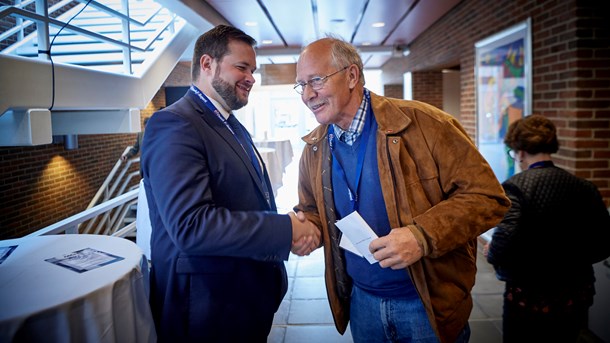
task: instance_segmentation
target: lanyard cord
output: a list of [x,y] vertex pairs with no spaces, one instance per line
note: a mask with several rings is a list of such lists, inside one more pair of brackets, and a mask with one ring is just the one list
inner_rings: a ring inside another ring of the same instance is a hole
[[[226,119],[222,115],[213,103],[208,99],[206,95],[202,92],[195,86],[191,84],[190,90],[197,95],[197,96],[207,108],[211,110],[223,123],[227,128],[233,135],[239,143],[246,154],[249,155],[248,152],[241,141],[238,137],[233,129]],[[229,114],[232,115],[234,114]]]
[[366,153],[366,149],[368,142],[372,119],[372,107],[370,101],[370,95],[366,92],[364,96],[367,96],[368,106],[366,114],[365,123],[363,130],[360,136],[360,141],[358,149],[358,160],[357,160],[354,190],[350,188],[345,171],[343,167],[335,155],[334,149],[334,145],[336,142],[336,136],[331,132],[328,136],[328,140],[333,160],[333,170],[336,166],[337,170],[346,183],[348,191],[348,195],[354,211],[359,210],[359,200],[358,193],[364,161],[364,157]]

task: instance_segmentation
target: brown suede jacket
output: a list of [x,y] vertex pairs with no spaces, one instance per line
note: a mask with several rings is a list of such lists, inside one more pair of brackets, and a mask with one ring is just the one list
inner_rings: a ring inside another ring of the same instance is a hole
[[[511,204],[492,170],[457,120],[443,111],[422,102],[385,98],[371,92],[372,109],[378,125],[376,136],[379,175],[383,195],[391,227],[411,230],[423,248],[424,257],[407,268],[421,298],[430,320],[441,342],[453,342],[467,322],[472,308],[471,290],[475,281],[477,236],[498,224]],[[320,125],[302,139],[306,142],[300,162],[299,179],[299,203],[294,209],[302,212],[322,230],[322,242],[324,246],[326,287],[336,327],[343,334],[349,321],[349,308],[352,283],[346,271],[343,253],[339,247],[339,232],[334,224],[337,219],[334,213],[331,178],[331,158],[327,138],[328,125]]]

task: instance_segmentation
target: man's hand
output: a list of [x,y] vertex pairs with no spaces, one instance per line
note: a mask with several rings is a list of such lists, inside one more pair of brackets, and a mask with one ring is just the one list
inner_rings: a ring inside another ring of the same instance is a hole
[[321,232],[314,224],[307,220],[303,212],[294,213],[290,212],[289,215],[291,219],[293,236],[291,251],[295,254],[301,256],[308,255],[319,246]]
[[392,229],[388,235],[373,240],[369,245],[369,249],[382,268],[403,269],[417,261],[423,256],[423,251],[412,232],[406,228],[399,228],[397,229]]

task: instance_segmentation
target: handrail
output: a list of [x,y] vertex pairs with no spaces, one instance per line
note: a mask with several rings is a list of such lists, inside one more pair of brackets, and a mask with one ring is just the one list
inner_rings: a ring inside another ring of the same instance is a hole
[[[12,53],[36,36],[39,38],[39,58],[50,59],[49,52],[44,50],[49,50],[49,25],[65,28],[69,31],[91,38],[97,41],[111,44],[123,49],[123,59],[124,73],[133,75],[132,62],[132,51],[147,52],[166,30],[173,32],[173,26],[176,22],[177,16],[168,11],[169,18],[160,23],[154,23],[155,31],[146,40],[143,44],[132,44],[130,28],[130,23],[143,27],[147,25],[163,11],[167,11],[164,7],[158,4],[154,7],[133,7],[145,10],[138,20],[129,15],[130,7],[129,0],[122,0],[122,9],[118,10],[94,0],[76,0],[82,6],[89,6],[120,20],[122,28],[123,36],[121,40],[111,38],[90,30],[69,24],[50,17],[46,7],[47,0],[34,1],[29,0],[19,5],[0,7],[0,19],[9,16],[14,16],[19,24],[0,35],[0,41],[8,39],[13,35],[21,32],[35,22],[37,26],[37,33],[24,38],[20,35],[19,41],[4,49],[4,53]],[[71,1],[63,0],[49,8],[51,14],[68,5]],[[22,8],[31,4],[36,2],[37,8],[36,13]],[[45,5],[41,6],[45,11],[38,11],[41,2]],[[75,8],[83,9],[77,5]],[[41,37],[47,38],[41,41]]]
[[136,223],[135,221],[120,229],[110,235],[113,236],[120,237],[124,237],[126,236],[130,233],[136,230]]
[[152,34],[150,36],[144,43],[143,46],[144,51],[148,50],[152,45],[161,35],[164,32],[175,22],[176,17],[175,13],[172,17],[165,22]]
[[27,235],[25,237],[56,234],[63,233],[78,233],[77,226],[85,221],[93,218],[101,214],[113,209],[137,198],[139,193],[139,186],[138,188],[123,194],[77,214],[67,218],[61,221]]
[[10,15],[24,19],[28,19],[33,20],[40,24],[52,24],[59,27],[64,27],[69,30],[96,39],[104,41],[123,47],[133,49],[140,51],[146,51],[139,47],[104,36],[97,33],[68,24],[52,18],[45,17],[29,11],[13,7],[4,6],[2,10],[0,10],[0,18]]
[[[90,208],[94,206],[99,200],[99,199],[108,188],[108,184],[109,186],[111,179],[115,177],[114,176],[122,163],[122,162],[119,158],[106,178],[103,183],[94,196],[87,207],[88,208]],[[121,156],[127,153],[131,148],[132,147],[126,147]]]
[[[82,0],[75,0],[86,5],[89,1],[89,5],[98,9],[111,15],[138,25],[143,26],[146,24],[141,22],[140,22],[118,11],[96,1]],[[147,20],[150,20],[150,16],[149,19]]]
[[[93,231],[93,233],[98,234],[105,226],[107,231],[109,227],[114,227],[120,224],[125,217],[128,209],[129,204],[125,204],[120,208],[113,214],[109,212],[105,213],[103,217],[99,222],[97,226]],[[139,175],[139,172],[135,172],[129,174],[127,178],[123,181],[123,185],[117,193],[122,194],[125,188],[128,183],[135,175]],[[85,230],[85,232],[89,232],[93,223],[92,221]],[[115,183],[118,184],[118,181],[122,178],[124,174],[123,173]],[[113,189],[110,193],[111,194],[115,193]]]
[[[131,159],[125,163],[119,158],[94,196],[87,207],[89,209],[101,201],[105,201],[116,194],[122,194],[125,190],[130,182],[135,176],[139,176],[139,171],[130,173],[125,176],[132,164],[139,163],[139,157]],[[97,234],[102,231],[105,232],[111,227],[118,227],[125,217],[128,207],[132,204],[124,204],[113,214],[109,211],[103,214],[99,221],[90,221],[78,230],[85,233],[92,233]],[[126,147],[121,156],[127,153],[132,147]]]
[[[17,26],[13,28],[8,30],[0,35],[0,41],[4,40],[21,30],[25,29],[33,24],[35,22],[29,20],[25,23]],[[49,13],[52,13],[65,6],[73,0],[64,0],[54,5],[49,8]],[[20,9],[29,5],[36,0],[29,0],[13,6],[20,8]],[[0,14],[0,20],[2,17]],[[7,6],[3,6],[2,8]]]
[[37,0],[28,0],[24,1],[18,4],[14,5],[14,6],[22,8],[26,7],[31,4],[35,2]]

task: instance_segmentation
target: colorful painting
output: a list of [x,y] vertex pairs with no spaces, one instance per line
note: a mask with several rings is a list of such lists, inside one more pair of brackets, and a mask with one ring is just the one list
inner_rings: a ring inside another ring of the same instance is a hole
[[518,168],[508,154],[503,141],[508,125],[517,119],[531,113],[531,46],[530,19],[476,43],[476,60],[475,75],[476,73],[477,144],[482,154],[488,160],[501,183],[516,172]]

